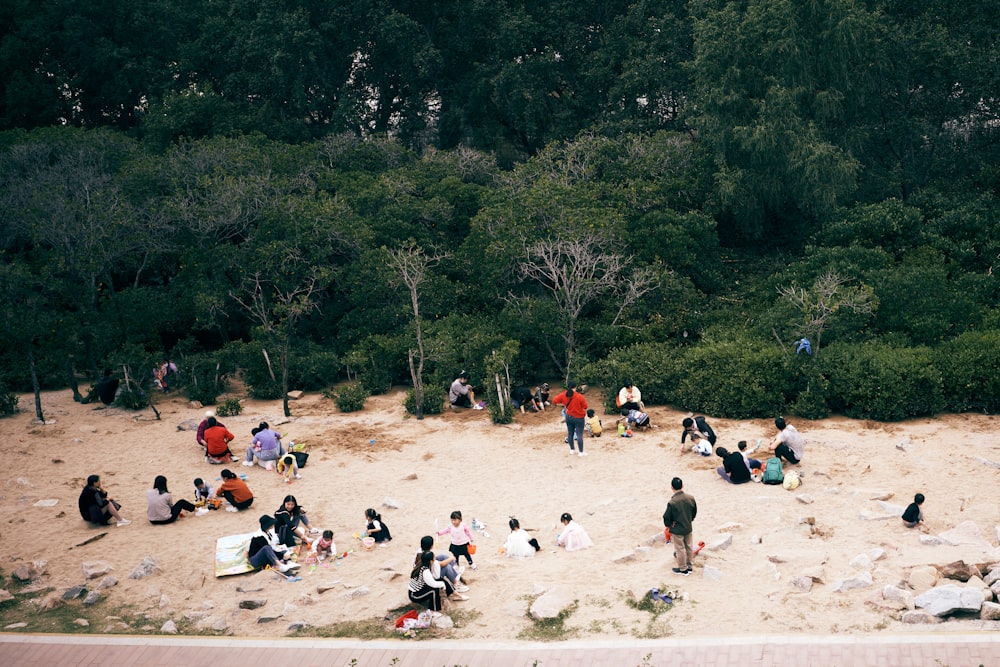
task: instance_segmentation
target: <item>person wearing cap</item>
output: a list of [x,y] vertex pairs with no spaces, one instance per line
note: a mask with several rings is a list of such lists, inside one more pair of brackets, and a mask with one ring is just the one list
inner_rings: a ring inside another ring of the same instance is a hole
[[644,406],[639,388],[634,386],[631,380],[628,380],[620,390],[617,399],[617,407],[621,410],[634,410],[644,412]]
[[[207,444],[204,439],[205,432],[209,425],[209,418],[215,417],[214,411],[210,410],[205,413],[204,419],[198,425],[196,433],[196,442],[205,450],[207,455]],[[216,420],[216,425],[221,426],[225,429],[225,425],[217,421]]]
[[451,406],[468,408],[473,407],[478,407],[475,401],[475,395],[473,389],[468,385],[469,375],[464,369],[459,376],[452,382],[449,392],[449,401]]
[[227,468],[222,470],[221,475],[223,481],[216,492],[216,496],[225,498],[236,510],[243,510],[248,508],[252,505],[254,498],[253,494],[246,483],[237,476],[237,475]]
[[268,565],[283,572],[296,568],[299,564],[283,562],[282,558],[287,558],[290,552],[285,546],[279,543],[274,533],[273,528],[276,522],[274,518],[268,515],[262,515],[259,519],[260,530],[252,535],[247,552],[247,559],[252,567],[259,569]]

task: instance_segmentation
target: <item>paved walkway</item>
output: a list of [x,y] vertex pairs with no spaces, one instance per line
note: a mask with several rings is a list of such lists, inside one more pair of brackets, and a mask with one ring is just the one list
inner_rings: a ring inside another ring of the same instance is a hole
[[310,639],[271,639],[140,636],[72,636],[17,634],[0,634],[0,664],[5,667],[164,666],[250,667],[256,665],[279,665],[291,667],[575,667],[594,666],[625,667],[665,667],[671,665],[692,665],[712,667],[744,666],[847,667],[865,666],[880,667],[992,667],[1000,664],[1000,634],[983,633],[971,634],[926,633],[883,636],[771,636],[742,638],[586,641],[551,643],[499,643],[456,641],[370,641]]

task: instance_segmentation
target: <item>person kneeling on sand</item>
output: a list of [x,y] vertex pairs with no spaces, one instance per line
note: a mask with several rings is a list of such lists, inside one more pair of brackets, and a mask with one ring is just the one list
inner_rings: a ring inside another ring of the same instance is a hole
[[730,452],[721,446],[716,448],[716,455],[723,459],[723,466],[717,468],[718,474],[729,483],[734,484],[742,484],[751,481],[751,474],[746,462],[743,457],[739,452]]

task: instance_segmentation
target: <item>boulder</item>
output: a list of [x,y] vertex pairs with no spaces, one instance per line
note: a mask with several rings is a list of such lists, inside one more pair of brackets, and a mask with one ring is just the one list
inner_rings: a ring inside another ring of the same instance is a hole
[[105,575],[101,580],[97,586],[97,590],[102,590],[118,585],[118,579],[112,575]]
[[849,563],[850,567],[856,570],[864,570],[871,571],[874,567],[874,565],[867,554],[860,554],[853,558]]
[[301,390],[293,390],[286,393],[289,400],[299,400],[305,393]]
[[732,545],[733,537],[731,533],[725,533],[712,536],[706,541],[705,549],[709,551],[715,551],[727,549]]
[[573,601],[572,597],[568,595],[558,588],[552,588],[541,595],[533,602],[529,610],[530,615],[535,621],[540,620],[554,618],[558,617],[560,613],[572,605]]
[[178,628],[173,620],[168,620],[161,626],[160,631],[163,634],[178,634]]
[[902,516],[906,508],[904,506],[880,500],[875,502],[882,511],[893,516],[893,517],[898,518]]
[[867,555],[873,563],[879,561],[886,557],[886,550],[880,547],[877,547],[870,550]]
[[980,570],[974,565],[968,564],[960,560],[940,566],[937,568],[942,578],[950,579],[965,582],[971,578],[980,576]]
[[350,600],[356,599],[370,594],[371,590],[366,586],[360,586],[347,591],[343,596],[344,598]]
[[268,599],[245,599],[240,601],[239,608],[251,610],[260,608],[266,605]]
[[926,546],[940,546],[946,543],[940,537],[929,535],[919,535],[919,543]]
[[984,582],[987,586],[991,586],[996,581],[1000,580],[1000,565],[992,568],[989,572],[984,578]]
[[147,556],[130,572],[130,578],[138,580],[149,576],[159,571],[156,561],[152,556]]
[[807,494],[796,494],[796,500],[803,504],[812,504],[815,502],[811,495]]
[[972,521],[965,521],[960,523],[950,530],[938,534],[938,536],[949,544],[957,546],[961,545],[988,546],[982,532],[976,523]]
[[308,623],[304,621],[296,621],[289,624],[287,630],[294,632],[310,627]]
[[901,621],[906,624],[930,624],[939,622],[938,618],[922,610],[911,610],[903,613]]
[[45,596],[38,602],[38,606],[41,611],[48,611],[59,608],[64,604],[63,601],[58,593],[53,591]]
[[1000,620],[1000,605],[992,602],[984,602],[980,610],[980,618],[983,620]]
[[634,562],[636,559],[636,555],[634,551],[630,551],[626,552],[623,552],[612,558],[613,563],[618,564],[622,564],[630,562]]
[[14,597],[8,590],[4,589],[0,589],[0,603],[6,602],[10,600],[14,599]]
[[435,628],[442,629],[450,629],[454,627],[454,623],[452,619],[447,615],[442,614],[442,615],[434,617],[431,622],[431,626]]
[[954,584],[937,586],[917,596],[914,600],[916,606],[935,616],[940,617],[957,612],[979,612],[984,602],[984,595],[982,591],[977,589],[958,586]]
[[82,603],[85,606],[92,606],[98,602],[102,599],[102,595],[99,591],[95,590],[89,592],[84,599]]
[[912,589],[919,593],[930,589],[936,585],[939,578],[938,568],[928,565],[913,567],[907,575],[907,582]]
[[29,582],[43,574],[36,566],[34,563],[21,563],[11,572],[11,576],[19,582]]
[[812,578],[807,576],[798,576],[789,581],[792,587],[804,592],[810,592],[814,582]]
[[894,601],[901,603],[904,608],[912,610],[915,606],[913,595],[910,592],[892,585],[886,585],[882,591],[882,599]]
[[865,571],[848,578],[840,580],[834,583],[833,591],[838,592],[847,592],[851,590],[869,587],[873,585],[873,580],[871,572]]
[[83,618],[77,618],[72,622],[76,625],[82,627],[89,627],[90,624],[88,620]]
[[66,590],[62,595],[62,599],[68,601],[85,597],[89,591],[85,586],[79,585]]

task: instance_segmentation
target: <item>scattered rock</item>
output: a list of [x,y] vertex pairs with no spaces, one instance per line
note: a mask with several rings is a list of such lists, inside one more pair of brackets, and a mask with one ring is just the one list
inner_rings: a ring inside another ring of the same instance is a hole
[[249,609],[251,610],[260,608],[267,604],[267,599],[247,599],[240,601],[239,606],[242,609]]
[[454,623],[452,619],[447,615],[442,615],[436,617],[432,619],[431,623],[432,627],[440,629],[450,629],[454,627]]
[[859,554],[850,561],[849,565],[856,570],[866,570],[871,571],[874,567],[872,561],[867,554]]
[[78,586],[74,586],[68,589],[63,593],[62,598],[63,600],[68,601],[85,597],[89,590],[84,586],[80,585]]
[[760,544],[762,543],[762,539],[760,535],[755,534],[750,536],[750,543],[753,544]]
[[811,504],[815,502],[813,498],[808,494],[798,494],[795,496],[797,501],[804,504]]
[[63,602],[59,594],[55,592],[51,592],[38,602],[39,609],[42,611],[48,611],[56,609],[62,606]]
[[791,586],[804,592],[810,592],[813,584],[814,583],[812,578],[807,576],[799,576],[794,578],[790,582]]
[[877,547],[870,550],[867,555],[873,563],[879,561],[886,557],[886,550],[880,547]]
[[911,610],[915,608],[915,604],[913,596],[910,592],[892,585],[886,585],[882,591],[882,599],[895,601],[900,603],[907,609]]
[[776,555],[770,555],[766,558],[769,562],[779,564],[787,563],[789,561],[784,556]]
[[972,521],[965,521],[960,523],[950,530],[938,534],[938,536],[947,543],[955,546],[964,545],[980,546],[987,547],[988,545],[980,529],[976,523]]
[[88,561],[82,563],[82,567],[83,573],[86,579],[93,579],[104,576],[114,569],[112,565],[103,561]]
[[879,500],[876,503],[882,511],[896,518],[900,518],[905,511],[904,506]]
[[835,583],[833,589],[836,592],[846,592],[851,590],[869,587],[873,585],[873,580],[871,572],[866,571],[849,578],[840,580]]
[[290,624],[287,629],[290,631],[297,631],[302,630],[309,627],[309,624],[303,621],[297,621]]
[[404,477],[403,480],[408,481],[414,481],[418,479],[418,475],[415,473],[410,473],[410,474]]
[[35,563],[20,563],[11,573],[12,577],[22,583],[31,581],[41,576],[42,572],[39,568],[37,568]]
[[940,538],[936,536],[926,535],[920,535],[919,540],[920,544],[931,546],[939,546],[944,544],[944,541]]
[[118,585],[118,579],[112,575],[106,575],[100,581],[96,588],[99,590],[103,590]]
[[715,567],[709,565],[705,565],[702,569],[702,574],[703,578],[714,581],[720,579],[724,576],[721,570]]
[[138,580],[149,576],[159,571],[157,564],[154,558],[150,556],[147,556],[143,558],[142,562],[133,569],[130,574],[130,578]]
[[870,495],[870,500],[877,501],[888,501],[895,495],[891,492],[878,492],[871,496]]
[[89,592],[84,599],[82,604],[85,606],[92,606],[98,602],[102,599],[102,595],[99,591],[95,590]]
[[535,620],[540,620],[554,618],[558,617],[561,612],[569,607],[573,602],[572,598],[556,587],[547,591],[537,598],[532,604],[529,610],[530,616]]
[[14,597],[8,590],[4,589],[0,589],[0,603],[6,602],[10,600],[14,599]]
[[400,573],[393,570],[385,569],[387,570],[381,570],[377,575],[378,579],[383,582],[390,582],[400,577],[401,575]]
[[401,509],[401,503],[397,500],[393,498],[389,497],[384,497],[382,503],[384,507],[391,509]]
[[350,600],[369,595],[372,591],[366,586],[360,586],[350,590],[344,594],[343,598]]
[[996,581],[1000,580],[1000,566],[995,566],[990,569],[988,574],[984,578],[984,582],[987,586],[991,586]]
[[935,616],[941,617],[956,612],[979,612],[984,602],[984,595],[982,591],[977,589],[958,586],[954,584],[937,586],[917,596],[914,600],[916,606]]
[[629,552],[624,552],[613,558],[612,561],[617,564],[622,564],[630,562],[634,562],[636,560],[636,556],[634,551],[627,551]]
[[907,582],[914,591],[921,592],[931,589],[936,585],[939,579],[939,574],[937,568],[929,565],[915,567],[911,569],[907,577]]
[[192,610],[184,613],[184,617],[189,620],[201,620],[206,618],[210,615],[210,611],[204,611]]
[[278,620],[279,616],[263,616],[258,618],[257,623],[260,624],[264,624],[272,622]]
[[305,393],[301,390],[293,390],[286,393],[287,397],[291,400],[299,400]]
[[938,618],[922,610],[911,610],[903,613],[901,621],[906,624],[930,624],[939,622]]
[[4,626],[4,629],[17,629],[27,627],[28,624],[25,622],[17,622]]
[[173,620],[168,620],[161,626],[160,631],[163,634],[178,634],[178,628]]
[[[177,431],[196,431],[198,426],[198,421],[193,419],[189,419],[181,422],[177,425]],[[202,407],[198,401],[192,401],[191,407],[196,409],[200,409]],[[192,404],[199,403],[197,407]]]
[[942,578],[951,579],[966,582],[971,578],[980,576],[980,571],[976,566],[965,563],[963,559],[939,567],[937,568]]
[[705,549],[709,551],[715,551],[727,549],[732,545],[733,536],[729,533],[716,535],[709,538],[706,542]]
[[325,582],[317,585],[317,592],[321,594],[327,591],[337,587],[341,580],[336,580],[331,582]]
[[801,576],[805,576],[811,578],[813,582],[821,585],[825,583],[826,575],[826,571],[820,566],[814,566],[803,569],[800,573]]
[[867,511],[863,511],[859,513],[859,519],[866,521],[878,521],[892,519],[898,519],[902,512],[902,508],[899,514],[878,513]]
[[166,608],[171,606],[171,602],[170,597],[163,593],[160,597],[158,604],[159,608]]
[[742,523],[734,522],[730,522],[717,527],[715,530],[720,533],[728,533],[737,532],[743,529],[744,525]]
[[78,618],[74,620],[74,624],[81,627],[89,627],[90,624],[88,620],[83,618]]
[[988,602],[984,602],[980,610],[980,618],[983,620],[1000,620],[1000,604],[986,601]]

